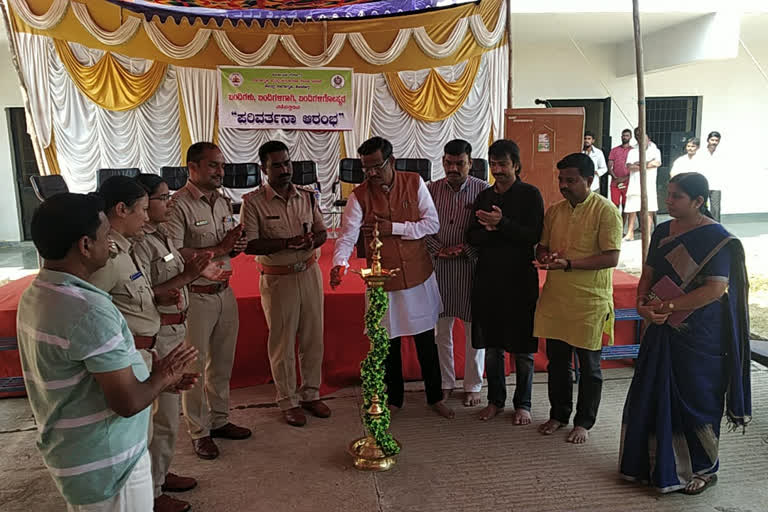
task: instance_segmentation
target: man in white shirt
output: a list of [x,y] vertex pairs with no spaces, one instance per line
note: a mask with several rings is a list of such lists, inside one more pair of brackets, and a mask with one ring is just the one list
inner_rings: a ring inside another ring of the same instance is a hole
[[686,153],[675,160],[670,172],[670,179],[678,174],[692,172],[698,172],[702,174],[706,172],[703,168],[703,162],[701,156],[697,153],[700,147],[700,143],[699,139],[694,137],[687,140],[685,148],[686,149]]
[[700,172],[705,175],[709,183],[710,191],[709,210],[715,220],[720,221],[721,203],[721,190],[720,177],[723,171],[724,163],[722,150],[717,151],[721,140],[721,135],[718,131],[713,131],[708,134],[706,151],[699,152],[699,156],[702,170]]
[[[623,240],[629,241],[634,240],[634,225],[637,214],[641,209],[641,195],[639,153],[639,145],[637,145],[627,154],[627,168],[630,172],[627,200],[625,210],[628,214],[628,224],[627,233]],[[646,150],[646,177],[648,204],[648,211],[649,225],[652,226],[653,216],[658,209],[657,192],[657,169],[661,166],[662,160],[661,153],[657,146],[645,134]],[[640,140],[639,128],[635,128],[635,139]]]
[[381,263],[384,268],[399,268],[400,272],[385,283],[384,288],[388,293],[389,307],[380,324],[387,329],[390,339],[390,350],[385,363],[385,374],[390,410],[402,408],[404,397],[400,336],[413,336],[424,381],[427,402],[436,413],[447,418],[453,418],[454,412],[444,404],[438,353],[435,337],[435,327],[442,309],[442,303],[431,257],[427,249],[425,236],[437,234],[440,226],[438,214],[428,189],[417,173],[395,172],[393,150],[390,142],[380,137],[373,137],[362,144],[357,150],[367,179],[352,192],[343,213],[341,233],[336,242],[329,284],[334,288],[340,284],[348,266],[348,261],[361,230],[365,236],[367,256],[369,267],[371,262],[370,243],[374,227],[377,223],[381,240]]
[[604,155],[601,149],[594,146],[595,137],[593,132],[589,131],[586,131],[584,137],[584,143],[582,153],[588,155],[593,161],[595,169],[595,177],[591,186],[591,190],[599,192],[600,188],[600,179],[608,170],[608,169]]

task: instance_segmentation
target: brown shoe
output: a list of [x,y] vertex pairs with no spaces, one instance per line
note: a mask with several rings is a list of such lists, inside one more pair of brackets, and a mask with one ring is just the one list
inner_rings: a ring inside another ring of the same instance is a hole
[[300,402],[301,407],[305,409],[315,416],[319,418],[327,418],[331,416],[331,411],[329,407],[322,401],[318,399],[313,401],[305,402]]
[[222,427],[210,430],[210,436],[213,438],[221,438],[233,440],[242,440],[250,437],[252,433],[250,429],[237,426],[231,423],[228,423]]
[[293,426],[300,427],[304,426],[306,423],[306,417],[302,411],[300,407],[295,407],[282,411],[282,413],[284,418],[288,424]]
[[193,478],[180,476],[169,472],[166,476],[165,482],[161,487],[161,492],[183,492],[191,490],[197,486],[197,481]]
[[202,459],[211,460],[217,458],[219,455],[219,451],[216,445],[210,436],[207,436],[202,438],[192,440],[193,447],[198,457]]
[[154,512],[185,512],[191,509],[191,505],[187,502],[173,498],[165,494],[164,494],[154,499],[154,506],[153,508]]

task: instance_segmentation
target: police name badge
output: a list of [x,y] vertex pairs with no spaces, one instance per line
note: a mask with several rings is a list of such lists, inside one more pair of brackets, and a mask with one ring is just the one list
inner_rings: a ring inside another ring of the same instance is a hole
[[162,258],[165,263],[172,261],[174,259],[174,255],[171,253],[169,253]]
[[194,225],[197,227],[202,226],[208,225],[208,220],[197,220],[199,221],[195,221]]

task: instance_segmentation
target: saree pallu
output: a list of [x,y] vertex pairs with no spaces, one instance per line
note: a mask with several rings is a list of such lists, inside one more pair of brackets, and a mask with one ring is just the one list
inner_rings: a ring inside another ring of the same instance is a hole
[[719,224],[705,225],[677,236],[669,236],[670,222],[659,226],[653,235],[647,262],[654,270],[654,283],[666,275],[688,293],[710,280],[728,280],[728,291],[722,298],[692,312],[680,327],[650,324],[644,333],[634,375],[624,407],[620,453],[620,473],[626,479],[648,483],[663,492],[675,491],[685,487],[695,475],[714,474],[719,468],[719,441],[724,409],[731,428],[745,427],[751,416],[749,324],[747,303],[748,285],[742,245]]

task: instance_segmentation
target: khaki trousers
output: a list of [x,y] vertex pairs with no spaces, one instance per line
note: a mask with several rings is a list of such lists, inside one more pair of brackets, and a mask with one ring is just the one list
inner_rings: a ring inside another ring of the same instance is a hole
[[[271,369],[277,392],[276,400],[282,410],[297,407],[300,401],[318,400],[321,381],[323,350],[323,319],[324,301],[322,275],[318,264],[312,264],[306,271],[285,275],[261,275],[260,282],[261,300],[269,330],[268,347]],[[298,341],[299,364],[302,382],[301,388],[297,390],[295,351],[297,335]]]
[[[151,461],[154,490],[154,498],[162,494],[161,488],[165,481],[173,456],[178,433],[180,412],[181,408],[180,395],[176,393],[162,393],[155,399],[152,420],[152,429],[153,433],[149,446]],[[163,358],[177,346],[184,342],[187,330],[184,324],[178,325],[165,325],[160,328],[155,347],[159,358]]]
[[230,287],[216,294],[189,293],[190,301],[187,320],[188,342],[199,350],[198,360],[189,367],[189,372],[199,372],[201,376],[193,388],[182,393],[182,407],[191,439],[198,439],[210,435],[210,430],[222,427],[228,423],[229,405],[229,386],[237,339],[239,318],[236,300]]

